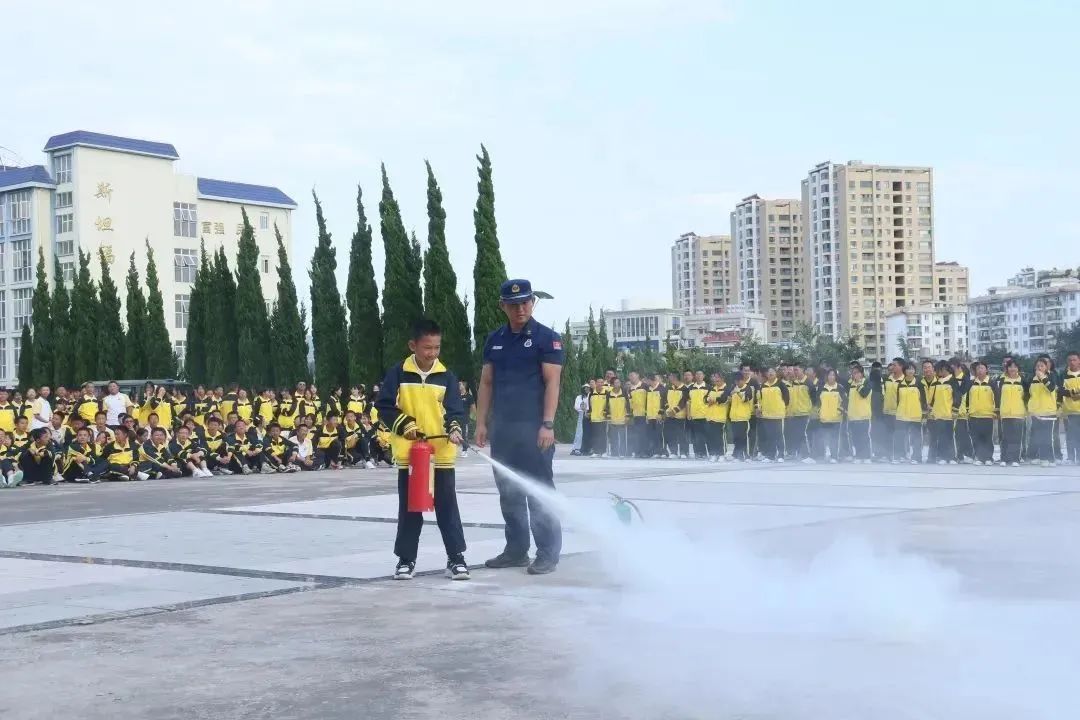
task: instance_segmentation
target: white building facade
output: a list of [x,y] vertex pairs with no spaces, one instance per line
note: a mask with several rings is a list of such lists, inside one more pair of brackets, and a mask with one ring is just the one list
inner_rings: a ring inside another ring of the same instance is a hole
[[[20,332],[26,314],[13,306],[34,283],[32,266],[27,281],[26,258],[35,266],[40,246],[52,281],[54,253],[68,284],[76,271],[79,251],[90,254],[90,270],[94,280],[100,280],[99,250],[104,252],[114,281],[122,286],[132,252],[141,277],[145,280],[147,240],[154,252],[170,335],[176,354],[184,355],[190,293],[198,262],[200,243],[205,242],[208,254],[220,247],[234,264],[242,222],[242,209],[246,209],[259,249],[263,291],[268,304],[276,298],[277,245],[274,228],[278,228],[288,253],[292,239],[291,214],[297,203],[275,187],[216,180],[177,173],[173,164],[179,157],[173,145],[82,131],[77,131],[51,137],[44,148],[49,163],[35,171],[31,187],[5,183],[6,173],[0,173],[0,188],[6,206],[19,205],[19,219],[6,225],[7,234],[0,233],[5,252],[12,256],[11,271],[0,282],[0,293],[9,294],[12,312],[2,306],[0,340],[7,340],[0,366],[0,382],[12,382],[18,355],[11,352],[10,334]],[[27,234],[22,218],[27,190],[30,194],[31,229]]]
[[1033,355],[1054,350],[1053,332],[1066,330],[1080,319],[1080,283],[1074,278],[1060,280],[1046,287],[1028,289],[1019,285],[992,288],[988,294],[969,301],[969,347],[973,356],[978,357],[996,348],[1006,350],[1019,355]]
[[888,357],[901,356],[901,339],[905,342],[911,353],[910,360],[927,358],[937,360],[965,356],[968,350],[968,312],[966,307],[943,302],[935,302],[922,305],[909,306],[889,312],[886,316],[886,344],[891,353]]

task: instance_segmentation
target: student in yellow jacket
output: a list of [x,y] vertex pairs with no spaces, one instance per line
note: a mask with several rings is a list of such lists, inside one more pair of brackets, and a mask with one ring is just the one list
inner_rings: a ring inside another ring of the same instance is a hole
[[897,383],[897,404],[895,416],[896,422],[893,437],[893,445],[892,464],[906,461],[915,464],[922,463],[922,422],[928,408],[925,386],[915,374],[916,369],[914,364],[906,363],[903,368],[904,378]]
[[1001,466],[1018,467],[1022,455],[1025,425],[1027,416],[1027,385],[1020,373],[1018,365],[1010,360],[1004,366],[1004,374],[997,383],[997,409],[1000,420]]
[[757,387],[752,378],[752,373],[749,365],[743,365],[740,371],[740,376],[731,389],[729,396],[729,409],[728,414],[733,444],[733,460],[740,461],[750,460],[750,423],[757,401]]
[[687,433],[686,424],[688,412],[689,390],[687,384],[682,381],[677,373],[670,373],[667,388],[665,408],[664,434],[667,445],[667,450],[671,457],[680,457],[684,459],[689,458],[689,438]]
[[965,364],[958,359],[954,358],[949,362],[951,372],[957,383],[957,387],[960,394],[960,402],[957,408],[956,422],[954,424],[954,441],[958,462],[970,462],[974,457],[973,443],[970,433],[967,396],[972,377],[971,373]]
[[967,409],[968,423],[972,441],[975,465],[992,465],[994,447],[993,434],[995,417],[997,409],[997,391],[989,376],[986,364],[978,361],[971,365],[971,380],[968,386],[964,403]]
[[608,391],[602,379],[598,379],[593,383],[593,387],[589,397],[589,417],[591,430],[589,444],[589,454],[593,457],[607,456],[607,405]]
[[621,380],[617,377],[612,379],[608,397],[609,439],[611,444],[609,456],[618,458],[625,457],[627,450],[627,429],[629,417],[629,410],[628,399],[623,390]]
[[787,454],[794,458],[805,460],[811,458],[808,436],[808,426],[810,415],[814,405],[816,394],[816,389],[809,380],[802,365],[797,363],[791,366],[791,376],[785,381],[788,387],[790,401],[785,422],[785,445]]
[[1074,464],[1080,464],[1080,352],[1070,351],[1067,356],[1067,367],[1061,378],[1060,392],[1062,400],[1062,408],[1066,424],[1066,460]]
[[706,397],[707,411],[707,444],[708,452],[712,462],[726,462],[725,430],[729,417],[730,388],[720,373],[714,373],[711,378],[712,383],[709,392]]
[[819,433],[822,439],[822,445],[829,451],[829,462],[834,464],[839,462],[840,448],[840,435],[846,404],[846,393],[844,388],[839,384],[836,371],[829,369],[818,393],[819,415]]
[[708,409],[705,399],[709,392],[709,387],[705,380],[705,375],[703,371],[698,371],[694,374],[693,383],[689,385],[687,393],[687,426],[695,457],[702,460],[708,458],[707,441],[707,419]]
[[431,320],[420,320],[413,329],[409,347],[413,354],[388,371],[375,402],[382,420],[391,428],[394,459],[399,468],[398,479],[399,511],[394,553],[399,558],[394,577],[400,580],[412,579],[414,573],[420,536],[424,521],[423,512],[409,512],[406,499],[409,477],[409,456],[413,443],[424,436],[447,436],[429,441],[434,447],[434,474],[432,479],[435,511],[447,558],[446,575],[456,580],[468,580],[469,572],[463,556],[466,547],[456,494],[455,462],[463,439],[461,430],[464,417],[457,379],[438,359],[441,346],[441,328]]
[[1028,414],[1031,419],[1030,442],[1031,458],[1044,467],[1055,465],[1054,446],[1054,438],[1057,431],[1057,385],[1047,360],[1041,358],[1036,361],[1034,374],[1028,385],[1028,397],[1027,406]]
[[872,420],[872,384],[866,379],[862,366],[851,366],[846,411],[848,438],[855,463],[871,464],[872,460],[871,426]]
[[758,392],[758,445],[764,462],[784,462],[785,453],[784,438],[784,424],[790,399],[790,395],[787,385],[780,381],[774,368],[769,368],[766,372],[765,379]]
[[955,437],[955,425],[962,396],[962,392],[959,383],[952,374],[948,363],[941,361],[935,367],[937,378],[931,386],[928,401],[930,409],[930,431],[934,454],[937,464],[957,464],[958,458]]
[[646,439],[643,453],[647,457],[667,456],[663,433],[663,421],[665,410],[666,389],[663,384],[661,375],[655,373],[648,383],[645,400],[646,434]]
[[628,450],[631,457],[648,457],[647,432],[647,412],[648,388],[641,380],[638,372],[630,372],[625,390],[629,404],[630,416],[628,432]]

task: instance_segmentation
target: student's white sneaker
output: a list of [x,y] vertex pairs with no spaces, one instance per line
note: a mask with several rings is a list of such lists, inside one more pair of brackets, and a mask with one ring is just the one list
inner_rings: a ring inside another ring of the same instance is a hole
[[1007,467],[1008,463],[1004,461],[1002,461],[999,463],[1000,467]]
[[909,461],[911,465],[916,465],[920,464],[919,461],[919,460],[913,458]]
[[1058,464],[1054,461],[1049,461],[1047,464],[1047,466],[1052,467],[1056,467],[1057,465]]
[[982,461],[976,460],[972,463],[976,466],[981,466],[983,465]]
[[150,476],[144,472],[138,472],[135,476],[136,479],[140,481],[144,481],[148,480]]
[[1049,462],[1045,460],[1042,460],[1038,463],[1040,467],[1047,467],[1049,466]]
[[55,483],[59,483],[63,482],[63,477],[59,473],[55,473],[53,477],[53,482]]
[[685,459],[683,460],[689,459],[689,455],[687,454],[682,454],[678,456],[681,459]]
[[1011,464],[1010,462],[1010,467],[1020,467],[1020,463],[1018,462],[1012,462]]
[[829,461],[830,464],[837,464],[838,462],[839,461],[835,458],[830,458]]
[[411,562],[399,561],[396,567],[393,577],[394,580],[412,580],[415,572],[415,562]]
[[816,464],[816,460],[812,457],[806,457],[801,460],[802,463],[807,464]]
[[945,465],[948,463],[944,460],[937,460],[936,463],[938,465]]
[[301,468],[297,465],[292,463],[289,467],[289,472],[297,472],[301,471]]
[[959,463],[955,460],[951,460],[947,463],[950,465],[956,465]]
[[233,471],[230,470],[226,468],[219,468],[217,472],[221,475],[228,476],[234,475]]
[[371,461],[369,460],[365,462],[364,467],[367,469],[375,469],[375,464]]
[[728,460],[727,456],[723,455],[718,455],[715,460],[719,463],[726,463]]
[[785,458],[781,457],[780,457],[775,461],[778,463],[783,463],[785,462]]
[[242,468],[242,474],[245,475],[249,475],[253,473],[254,472],[252,468],[251,467],[247,465],[243,465]]

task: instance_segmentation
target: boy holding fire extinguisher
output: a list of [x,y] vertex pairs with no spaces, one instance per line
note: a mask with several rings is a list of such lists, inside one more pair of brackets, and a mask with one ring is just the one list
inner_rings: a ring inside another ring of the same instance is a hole
[[466,546],[456,496],[454,463],[463,440],[462,431],[463,410],[456,377],[438,359],[441,347],[441,329],[434,321],[423,319],[414,326],[409,346],[412,355],[388,371],[375,402],[379,418],[391,431],[391,447],[394,460],[399,469],[398,478],[399,511],[394,552],[399,558],[393,579],[408,580],[414,576],[420,534],[423,526],[423,512],[409,512],[408,495],[410,450],[416,441],[423,439],[433,447],[432,461],[434,466],[434,506],[437,522],[447,555],[446,576],[454,580],[467,580],[470,576],[463,556]]

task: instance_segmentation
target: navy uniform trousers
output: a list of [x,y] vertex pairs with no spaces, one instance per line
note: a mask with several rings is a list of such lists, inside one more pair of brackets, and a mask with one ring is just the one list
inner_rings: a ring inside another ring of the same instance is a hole
[[[495,478],[500,497],[500,505],[505,524],[506,553],[517,556],[528,554],[530,546],[530,528],[537,547],[537,556],[557,562],[561,553],[562,537],[561,524],[557,516],[548,510],[542,502],[530,496],[519,486],[496,469]],[[543,453],[537,446],[537,437],[540,426],[539,422],[502,422],[495,420],[492,424],[491,449],[492,457],[522,475],[528,480],[554,490],[552,461],[554,454],[554,446]]]

